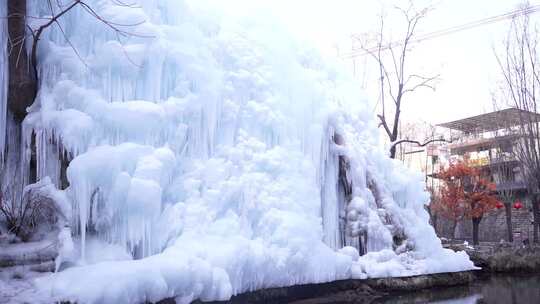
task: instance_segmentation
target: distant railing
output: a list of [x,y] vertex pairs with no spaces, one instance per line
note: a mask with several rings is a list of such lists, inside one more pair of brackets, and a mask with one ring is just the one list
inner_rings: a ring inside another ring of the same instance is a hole
[[504,156],[496,157],[491,159],[490,163],[491,165],[500,164],[511,162],[517,162],[517,160],[515,156],[511,155],[506,155]]
[[508,134],[506,135],[502,135],[491,137],[467,137],[461,138],[449,145],[449,147],[453,153],[456,152],[460,154],[472,148],[482,146],[487,146],[496,147],[504,143],[511,143],[517,139],[520,135],[512,134]]
[[508,182],[504,182],[498,183],[496,185],[496,190],[501,191],[509,190],[513,190],[526,189],[526,183],[523,181],[506,181]]
[[485,166],[490,164],[490,161],[488,157],[481,157],[483,158],[469,159],[469,161],[468,161],[471,166],[476,167]]
[[507,163],[515,162],[517,161],[515,157],[511,155],[502,155],[500,156],[491,158],[486,156],[486,157],[469,158],[468,162],[472,167],[481,167],[488,166],[499,165]]
[[481,157],[473,159],[469,159],[469,164],[474,167],[479,167],[493,165],[498,165],[511,162],[515,162],[516,160],[517,159],[513,156],[509,155],[506,155],[502,156],[493,158],[485,157]]

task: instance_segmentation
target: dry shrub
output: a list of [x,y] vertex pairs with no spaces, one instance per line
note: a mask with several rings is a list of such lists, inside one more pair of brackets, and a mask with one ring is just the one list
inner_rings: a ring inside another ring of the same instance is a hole
[[46,196],[42,190],[44,186],[40,183],[36,183],[25,188],[22,199],[18,200],[13,196],[5,195],[6,191],[0,192],[0,213],[4,220],[9,233],[14,234],[23,241],[30,240],[38,228],[52,228],[57,221],[58,208],[52,198]]

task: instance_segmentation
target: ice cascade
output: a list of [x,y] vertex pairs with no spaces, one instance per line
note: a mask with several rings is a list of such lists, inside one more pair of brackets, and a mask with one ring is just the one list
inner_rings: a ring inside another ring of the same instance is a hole
[[[22,134],[27,152],[35,141],[38,180],[49,177],[56,186],[62,189],[73,203],[71,225],[75,246],[70,267],[36,283],[55,299],[83,303],[134,303],[153,302],[173,296],[178,303],[189,303],[194,299],[223,300],[242,292],[263,288],[342,279],[407,275],[469,269],[473,267],[466,254],[444,250],[429,223],[425,205],[428,201],[420,176],[389,160],[379,143],[377,126],[372,119],[371,105],[363,99],[353,80],[335,64],[321,57],[316,50],[294,38],[272,15],[255,8],[245,15],[213,0],[134,0],[126,3],[112,0],[84,1],[109,25],[99,21],[82,5],[63,16],[57,25],[44,32],[38,55],[41,84],[38,96],[24,122]],[[32,16],[50,16],[48,1],[31,0],[29,7]],[[40,18],[33,18],[30,25],[36,27]]]

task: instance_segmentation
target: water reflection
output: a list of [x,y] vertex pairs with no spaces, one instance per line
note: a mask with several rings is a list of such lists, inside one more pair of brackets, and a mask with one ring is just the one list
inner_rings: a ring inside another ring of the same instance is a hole
[[482,295],[480,294],[477,294],[459,299],[446,300],[440,301],[432,302],[430,303],[439,304],[477,304],[480,299],[482,299]]
[[469,289],[470,288],[454,287],[456,288],[440,289],[420,291],[413,293],[408,293],[403,295],[386,297],[374,301],[373,304],[402,304],[419,303],[450,304],[474,304],[481,303],[483,296],[482,294]]
[[454,287],[442,289],[436,289],[421,291],[377,299],[374,303],[381,304],[430,303],[443,304],[483,304],[487,303],[492,304],[536,304],[540,303],[540,275],[532,276],[493,276],[485,280],[481,280],[474,283],[469,286]]
[[540,274],[535,275],[517,276],[491,276],[485,279],[479,280],[467,286],[462,286],[424,290],[399,294],[393,294],[390,296],[375,299],[367,298],[361,292],[358,294],[353,290],[327,296],[302,300],[289,303],[300,304],[412,304],[426,303],[441,304],[540,304]]
[[482,294],[484,295],[484,299],[480,303],[507,304],[505,303],[514,304],[527,304],[532,303],[536,304],[540,303],[540,275],[534,276],[503,276],[491,277],[486,283],[482,285]]

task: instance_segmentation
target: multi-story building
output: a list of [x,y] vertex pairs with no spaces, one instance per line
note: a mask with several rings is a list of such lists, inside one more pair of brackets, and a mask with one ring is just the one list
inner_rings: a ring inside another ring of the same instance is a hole
[[[439,126],[447,129],[451,138],[457,138],[451,143],[444,146],[445,155],[439,156],[438,160],[443,166],[445,161],[467,158],[470,163],[482,170],[485,176],[495,183],[500,200],[513,206],[512,211],[512,228],[515,241],[521,241],[532,237],[533,228],[531,224],[532,216],[531,199],[527,189],[526,181],[521,173],[521,166],[515,156],[516,149],[521,137],[514,129],[520,125],[523,115],[532,115],[540,121],[540,115],[538,114],[512,108],[440,124]],[[493,210],[483,218],[480,228],[480,241],[498,241],[502,239],[506,240],[507,233],[505,212],[503,208]],[[456,238],[467,239],[471,237],[472,224],[468,221],[463,221],[456,227]],[[441,224],[437,231],[443,236],[452,235],[444,221],[437,221]]]

